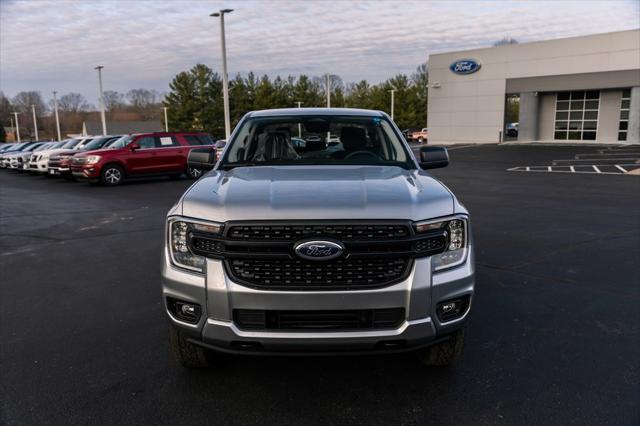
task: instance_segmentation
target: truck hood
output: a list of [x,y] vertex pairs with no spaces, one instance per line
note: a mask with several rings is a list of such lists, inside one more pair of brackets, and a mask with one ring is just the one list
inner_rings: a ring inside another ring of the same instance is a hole
[[74,150],[59,148],[55,148],[57,149],[45,150],[40,151],[36,154],[41,155],[46,155],[51,157],[60,153],[69,151],[73,151]]
[[233,220],[318,219],[399,219],[420,220],[453,214],[454,208],[454,198],[448,189],[428,174],[420,170],[405,170],[397,167],[385,166],[275,166],[235,168],[230,171],[213,171],[196,182],[184,195],[182,201],[182,215],[190,217],[221,222]]

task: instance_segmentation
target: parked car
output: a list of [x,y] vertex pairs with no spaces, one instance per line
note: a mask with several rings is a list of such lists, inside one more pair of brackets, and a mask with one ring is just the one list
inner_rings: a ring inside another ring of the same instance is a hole
[[518,135],[518,131],[519,123],[517,122],[511,122],[513,123],[508,123],[506,126],[506,136],[511,137],[517,137]]
[[9,160],[8,157],[28,147],[33,142],[22,142],[14,144],[9,148],[0,153],[0,168],[7,168],[9,164]]
[[[464,333],[474,291],[474,259],[469,214],[449,189],[425,170],[449,165],[447,149],[423,145],[417,159],[388,114],[378,111],[317,108],[252,111],[241,120],[219,162],[210,148],[193,149],[189,156],[188,166],[212,169],[186,191],[168,213],[161,276],[163,302],[171,325],[170,340],[173,351],[182,366],[203,367],[209,362],[208,351],[237,354],[296,354],[379,353],[415,350],[423,362],[430,365],[450,365],[462,352]],[[308,133],[325,134],[330,131],[340,135],[342,149],[300,153],[294,149],[288,129],[297,129],[299,124]]]
[[46,172],[46,161],[41,161],[39,160],[46,157],[48,160],[48,154],[49,152],[62,147],[67,141],[59,141],[57,142],[50,142],[48,146],[40,149],[36,152],[33,152],[30,157],[28,162],[25,163],[29,172],[32,173],[40,172],[42,173]]
[[195,146],[214,145],[208,134],[199,132],[179,133],[162,133],[133,134],[122,137],[105,149],[82,152],[72,158],[71,169],[74,178],[95,182],[99,182],[105,185],[118,185],[128,178],[159,175],[166,175],[177,177],[185,173],[188,177],[196,179],[201,176],[202,170],[198,168],[187,168],[187,153]]
[[30,142],[25,148],[19,151],[7,156],[8,163],[7,167],[14,170],[24,171],[23,164],[28,161],[30,157],[32,152],[42,146],[46,146],[44,142]]
[[409,140],[414,141],[416,141],[420,143],[424,143],[427,142],[428,138],[428,129],[423,127],[420,131],[415,131],[409,134]]
[[45,150],[40,151],[36,157],[32,156],[29,161],[29,169],[34,172],[42,173],[47,175],[48,171],[48,165],[50,157],[61,152],[71,151],[85,141],[88,138],[75,138],[71,139],[67,139],[57,143],[57,145]]
[[110,135],[108,136],[104,136],[96,137],[85,143],[80,143],[72,150],[62,151],[50,157],[48,164],[48,174],[52,176],[62,176],[68,179],[73,179],[71,168],[72,157],[82,152],[102,149],[105,145],[122,137],[124,135]]

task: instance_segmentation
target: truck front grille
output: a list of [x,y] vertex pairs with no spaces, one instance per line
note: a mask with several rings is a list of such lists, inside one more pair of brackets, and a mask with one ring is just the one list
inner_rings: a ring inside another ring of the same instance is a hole
[[269,260],[257,259],[232,259],[225,262],[228,273],[234,281],[255,288],[282,290],[311,290],[358,289],[387,286],[403,280],[408,276],[413,261],[409,258],[387,257],[374,258],[342,259],[326,262],[318,262],[290,259],[273,259]]
[[[224,224],[222,234],[213,234],[195,230],[190,231],[188,238],[190,248],[194,254],[222,260],[227,274],[234,282],[249,287],[265,290],[295,291],[352,290],[379,288],[399,283],[409,276],[415,258],[431,256],[445,250],[447,242],[446,230],[437,229],[421,234],[416,234],[410,221],[388,220],[333,220],[301,221],[231,221]],[[325,240],[343,244],[344,249],[338,258],[310,260],[296,252],[296,245],[302,241]]]
[[248,240],[293,241],[304,238],[321,236],[334,238],[344,242],[360,240],[385,240],[403,238],[411,235],[407,225],[400,224],[275,224],[271,225],[239,225],[231,226],[226,235],[232,239]]
[[318,311],[291,311],[269,310],[255,310],[237,309],[233,311],[234,322],[241,330],[270,330],[311,331],[317,332],[326,331],[340,331],[370,329],[395,329],[401,325],[405,316],[405,308],[390,308],[386,309],[344,310]]

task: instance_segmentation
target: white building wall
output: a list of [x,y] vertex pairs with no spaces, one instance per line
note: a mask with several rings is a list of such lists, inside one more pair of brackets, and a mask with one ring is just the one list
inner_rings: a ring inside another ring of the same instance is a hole
[[[500,133],[503,129],[506,79],[575,74],[640,69],[640,30],[618,32],[554,40],[431,55],[429,59],[429,77],[430,83],[428,109],[429,139],[431,143],[441,143],[498,142]],[[456,60],[472,58],[481,64],[480,70],[470,75],[456,75],[448,68]]]

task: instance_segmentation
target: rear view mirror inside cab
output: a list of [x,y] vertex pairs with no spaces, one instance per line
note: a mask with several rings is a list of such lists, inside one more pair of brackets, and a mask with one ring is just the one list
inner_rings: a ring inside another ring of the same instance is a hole
[[324,119],[312,119],[310,120],[304,121],[304,126],[307,132],[312,133],[324,133],[329,132],[330,128],[330,122]]

